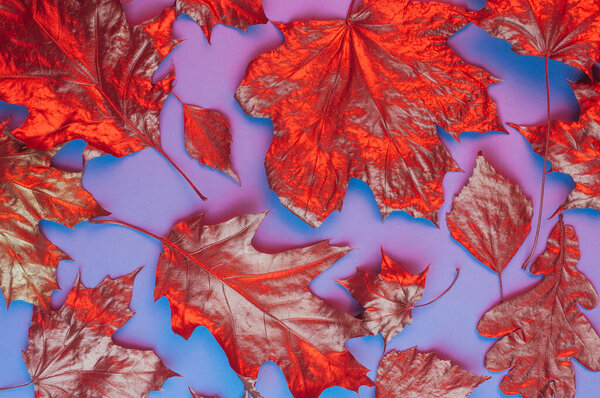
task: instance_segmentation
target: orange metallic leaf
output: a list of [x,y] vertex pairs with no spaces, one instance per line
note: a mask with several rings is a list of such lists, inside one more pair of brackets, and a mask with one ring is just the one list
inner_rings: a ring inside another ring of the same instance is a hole
[[375,397],[380,398],[418,398],[429,397],[462,398],[468,397],[475,388],[489,378],[477,375],[462,369],[456,365],[452,365],[450,361],[440,359],[433,353],[422,353],[417,351],[416,346],[403,351],[391,351],[382,358],[378,370]]
[[581,312],[577,304],[589,309],[596,307],[598,303],[598,295],[590,282],[576,267],[580,254],[577,236],[573,227],[564,225],[562,215],[550,235],[545,252],[531,265],[531,273],[545,276],[533,288],[494,307],[481,317],[477,330],[486,337],[501,337],[486,354],[485,365],[489,370],[500,371],[510,368],[509,373],[501,382],[500,387],[506,394],[520,394],[525,398],[571,398],[575,396],[575,378],[570,358],[574,358],[582,365],[593,371],[600,371],[600,337]]
[[29,335],[29,348],[23,355],[38,397],[128,397],[135,398],[147,395],[151,391],[159,388],[166,379],[176,374],[168,370],[152,352],[124,348],[113,343],[111,335],[133,315],[128,308],[135,273],[115,280],[106,279],[94,289],[87,289],[79,281],[69,294],[65,304],[59,311],[45,312],[35,308]]
[[9,303],[14,300],[23,300],[49,309],[50,292],[56,288],[55,269],[59,260],[66,258],[65,254],[47,240],[41,233],[38,226],[40,220],[45,219],[69,225],[107,214],[80,185],[81,174],[62,171],[50,166],[51,158],[58,150],[38,151],[27,147],[0,128],[0,265],[0,288]]
[[354,177],[367,182],[373,191],[384,217],[394,210],[403,210],[415,217],[425,217],[437,223],[437,213],[443,201],[442,180],[447,171],[456,170],[456,165],[436,134],[436,123],[452,132],[493,130],[499,128],[494,106],[486,95],[488,76],[480,70],[461,61],[446,44],[447,39],[468,22],[457,7],[439,3],[404,0],[363,0],[344,20],[304,21],[276,24],[286,38],[282,46],[257,58],[252,62],[236,96],[244,111],[252,116],[272,118],[275,135],[265,161],[269,183],[284,205],[311,225],[316,226],[332,211],[340,208],[349,179]]
[[176,0],[176,9],[178,14],[185,13],[193,19],[200,25],[209,41],[214,24],[220,23],[237,28],[242,30],[246,30],[248,26],[256,24],[266,24],[268,20],[264,12],[261,0]]
[[500,276],[502,272],[519,249],[530,231],[532,215],[532,203],[524,194],[518,185],[513,183],[496,171],[481,154],[478,154],[472,174],[467,183],[455,197],[451,211],[447,215],[447,224],[451,235],[482,263]]
[[251,240],[265,214],[241,216],[214,226],[203,226],[202,217],[195,217],[177,224],[162,241],[164,251],[159,260],[155,296],[167,296],[172,306],[172,325],[176,332],[188,337],[196,326],[203,325],[209,329],[227,354],[232,368],[242,376],[255,378],[262,363],[268,360],[275,360],[283,371],[295,398],[316,397],[323,389],[335,385],[355,389],[362,384],[369,384],[365,369],[343,347],[347,339],[368,334],[359,320],[328,305],[310,293],[307,286],[312,279],[346,253],[348,249],[330,246],[325,242],[276,254],[261,253],[252,247]]

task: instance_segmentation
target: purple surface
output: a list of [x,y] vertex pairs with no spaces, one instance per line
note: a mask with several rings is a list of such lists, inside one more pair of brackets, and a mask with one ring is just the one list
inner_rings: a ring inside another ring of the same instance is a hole
[[[121,158],[102,156],[86,163],[83,184],[114,219],[125,221],[162,236],[175,222],[197,212],[205,212],[207,222],[216,223],[244,213],[273,209],[261,226],[253,242],[260,250],[277,251],[324,239],[356,249],[310,284],[314,292],[351,312],[357,306],[335,280],[347,278],[358,269],[377,268],[382,247],[393,258],[407,264],[414,273],[431,264],[423,301],[429,301],[450,285],[458,266],[461,274],[456,284],[441,300],[413,311],[414,321],[386,347],[402,349],[417,345],[420,350],[433,351],[473,372],[494,377],[475,390],[473,397],[502,397],[498,384],[506,372],[492,373],[483,368],[484,354],[495,340],[480,337],[475,328],[481,315],[499,301],[498,277],[482,265],[450,237],[444,220],[453,198],[469,177],[478,151],[482,151],[496,169],[519,184],[534,203],[534,220],[537,216],[542,162],[521,135],[509,128],[510,134],[498,132],[461,134],[460,144],[440,129],[440,135],[464,173],[449,173],[444,180],[445,203],[439,213],[440,230],[426,220],[416,220],[398,211],[382,221],[371,193],[365,183],[352,179],[341,212],[334,212],[320,228],[312,229],[283,208],[268,187],[263,161],[272,137],[272,123],[245,116],[232,97],[250,59],[282,42],[282,36],[272,24],[249,27],[247,33],[221,25],[214,26],[210,46],[198,25],[183,15],[174,23],[174,36],[183,40],[157,73],[157,79],[173,66],[176,76],[174,92],[185,102],[221,111],[231,121],[233,164],[242,186],[224,174],[200,165],[185,152],[181,103],[171,96],[165,103],[161,115],[162,146],[210,200],[201,202],[178,173],[154,150],[146,150]],[[122,227],[83,223],[72,230],[54,223],[43,222],[43,234],[69,254],[73,260],[59,264],[58,277],[62,290],[53,295],[53,305],[59,305],[79,271],[86,286],[94,286],[106,275],[119,276],[145,266],[136,279],[132,307],[138,314],[114,337],[127,345],[153,349],[166,365],[184,377],[167,380],[164,391],[153,393],[153,397],[188,397],[187,385],[205,394],[217,393],[219,388],[232,388],[224,395],[235,397],[241,389],[215,340],[202,326],[186,341],[170,329],[170,313],[167,299],[153,300],[154,272],[161,245],[153,239]],[[515,55],[506,43],[488,36],[475,26],[468,26],[452,38],[450,45],[459,55],[503,80],[489,88],[504,122],[533,123],[545,118],[545,91],[543,61],[538,57]],[[0,385],[27,383],[28,377],[18,351],[25,348],[31,305],[18,302],[0,308]],[[320,1],[263,0],[267,16],[276,21],[288,21],[299,18],[344,18],[350,0]],[[600,288],[598,231],[600,216],[596,211],[566,211],[564,221],[575,226],[580,239],[582,254],[579,268]],[[580,112],[568,82],[579,78],[578,71],[557,62],[550,62],[553,118],[572,121]],[[557,218],[548,219],[573,186],[569,176],[551,172],[547,177],[543,220],[537,253],[543,251],[547,237]],[[533,242],[533,232],[502,275],[506,297],[525,289],[540,280],[519,269]],[[368,337],[347,341],[347,347],[365,367],[375,370],[383,348],[382,339]],[[257,383],[266,398],[289,397],[275,363],[264,364]],[[170,2],[134,0],[125,5],[130,22],[139,21],[159,11]],[[600,376],[575,364],[577,397],[593,397]],[[54,164],[76,165],[80,151],[72,148],[61,152]],[[598,331],[600,324],[600,310],[583,311]],[[339,388],[329,390],[322,396],[333,397],[357,396]],[[374,390],[362,387],[360,397],[371,397]],[[468,4],[475,9],[479,1]]]

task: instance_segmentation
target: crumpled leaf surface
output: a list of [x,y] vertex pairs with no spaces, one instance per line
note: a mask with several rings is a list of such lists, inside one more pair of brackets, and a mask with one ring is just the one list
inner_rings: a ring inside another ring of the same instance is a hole
[[405,269],[403,265],[393,260],[382,251],[382,261],[380,274],[370,275],[364,272],[360,272],[350,280],[346,287],[355,299],[366,309],[360,316],[366,327],[374,335],[381,333],[386,343],[403,330],[405,326],[412,323],[412,315],[411,311],[414,304],[421,299],[423,294],[428,268],[417,274],[412,274]]
[[34,308],[32,323],[29,333],[29,348],[23,355],[27,367],[34,384],[37,397],[134,397],[146,396],[152,390],[159,389],[164,381],[175,374],[164,366],[152,351],[144,351],[124,348],[113,343],[111,335],[133,315],[128,308],[135,273],[115,280],[106,279],[94,289],[87,289],[79,281],[69,294],[65,304],[59,311],[47,312]]
[[600,3],[595,0],[487,0],[486,5],[482,10],[473,14],[473,22],[496,37],[510,42],[517,53],[541,56],[560,61],[575,67],[589,74],[593,65],[600,57]]
[[574,358],[589,370],[600,371],[600,337],[579,309],[578,304],[588,309],[595,308],[598,303],[598,295],[591,283],[576,267],[580,254],[577,236],[572,226],[565,225],[561,217],[551,233],[545,251],[531,266],[531,273],[544,276],[542,280],[531,289],[494,307],[481,318],[477,329],[484,337],[501,337],[486,354],[485,365],[489,370],[500,371],[510,368],[509,373],[503,379],[499,387],[507,394],[520,394],[524,397],[566,398],[575,396],[575,378],[570,358]]
[[[592,208],[600,210],[600,84],[592,85],[581,83],[576,85],[575,92],[582,111],[580,119],[575,122],[567,123],[558,121],[552,122],[548,150],[548,160],[550,161],[552,170],[568,174],[572,177],[576,185],[574,189],[560,207],[558,211],[575,208]],[[536,152],[543,156],[546,136],[546,126],[540,127],[522,127],[516,126],[531,144]]]
[[0,288],[4,294],[8,303],[17,300],[23,300],[48,309],[51,292],[57,287],[55,273],[59,260],[66,258],[65,254],[47,240],[41,233],[38,226],[40,220],[45,219],[69,225],[107,214],[81,186],[81,174],[62,171],[50,166],[52,156],[58,151],[37,151],[26,147],[0,127]]
[[384,356],[379,364],[375,394],[377,398],[421,398],[425,397],[436,398],[463,398],[469,396],[474,389],[489,378],[477,375],[462,369],[456,365],[452,365],[450,361],[440,359],[433,353],[420,353],[415,346],[403,351],[391,351]]
[[361,321],[328,305],[310,293],[307,286],[312,279],[346,253],[348,249],[330,246],[325,242],[276,254],[260,253],[252,247],[251,240],[265,214],[244,215],[213,226],[204,226],[200,215],[177,224],[162,241],[164,251],[159,260],[155,296],[167,296],[171,304],[173,330],[187,338],[197,325],[207,326],[226,353],[234,370],[243,376],[255,378],[261,363],[272,359],[280,366],[295,397],[317,397],[323,389],[336,385],[356,390],[361,384],[370,384],[366,371],[343,347],[347,339],[368,334]]
[[274,125],[274,138],[266,158],[267,178],[285,207],[315,227],[332,211],[340,208],[349,179],[354,177],[367,182],[373,191],[384,217],[394,210],[403,210],[416,217],[426,217],[437,223],[437,213],[443,201],[442,180],[447,171],[456,170],[456,165],[436,134],[436,123],[452,132],[493,130],[499,128],[494,107],[484,90],[491,81],[482,71],[461,61],[445,43],[448,38],[468,22],[457,7],[439,3],[402,0],[363,0],[345,20],[303,21],[276,24],[285,37],[284,45],[260,56],[252,62],[236,96],[244,111],[254,117],[272,118]]
[[[80,138],[94,146],[113,155],[120,156],[151,146],[159,148],[158,114],[170,85],[169,78],[154,86],[150,80],[169,44],[160,42],[166,37],[154,41],[145,29],[153,29],[149,26],[132,27],[127,24],[119,0],[2,0],[0,9],[0,99],[10,103],[25,105],[29,110],[29,116],[23,125],[13,131],[14,136],[36,149],[49,149],[61,143]],[[162,18],[169,19],[169,13],[163,13]]]
[[186,148],[189,154],[203,164],[213,168],[219,169],[239,182],[236,174],[233,168],[230,157],[231,152],[230,147],[231,143],[230,124],[224,115],[217,111],[203,108],[187,104],[183,104],[185,136],[185,142]]
[[500,275],[518,250],[530,231],[532,215],[532,204],[530,199],[526,197],[520,187],[497,172],[484,156],[479,154],[476,159],[475,165],[472,174],[467,183],[455,197],[451,211],[447,215],[447,224],[451,235],[482,263],[489,268]]
[[245,31],[248,26],[256,24],[266,24],[268,20],[264,12],[261,0],[176,0],[176,7],[178,14],[185,13],[197,22],[203,30],[207,38],[210,40],[212,29],[216,23],[220,23],[240,29]]

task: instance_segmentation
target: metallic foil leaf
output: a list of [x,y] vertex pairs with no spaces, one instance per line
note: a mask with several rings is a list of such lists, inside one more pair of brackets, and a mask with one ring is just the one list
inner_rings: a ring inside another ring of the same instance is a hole
[[573,227],[565,225],[561,217],[550,235],[545,252],[531,265],[531,273],[544,276],[542,280],[531,289],[492,308],[480,320],[477,329],[483,336],[500,338],[488,351],[485,358],[485,366],[492,371],[501,371],[510,368],[509,373],[503,378],[500,387],[505,394],[520,394],[525,398],[571,398],[575,396],[575,377],[570,358],[574,358],[589,370],[600,371],[600,337],[581,312],[577,304],[589,309],[597,307],[598,295],[591,283],[576,267],[580,254],[577,236]]
[[373,191],[384,217],[394,210],[403,210],[415,217],[425,217],[437,224],[437,213],[443,201],[442,180],[447,171],[456,170],[456,165],[437,136],[436,123],[453,133],[499,129],[494,105],[487,96],[488,74],[461,61],[446,44],[447,39],[468,22],[457,7],[439,3],[404,0],[364,0],[349,12],[346,20],[300,21],[276,25],[283,33],[286,42],[278,48],[260,56],[251,63],[246,76],[237,91],[236,98],[245,112],[252,116],[271,118],[274,124],[274,138],[266,158],[267,178],[285,207],[315,227],[332,211],[340,209],[349,178],[358,178],[368,183]]

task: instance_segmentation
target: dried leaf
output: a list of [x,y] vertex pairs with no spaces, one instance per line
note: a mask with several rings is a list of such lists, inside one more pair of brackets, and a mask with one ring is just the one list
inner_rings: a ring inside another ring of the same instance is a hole
[[162,242],[164,251],[159,260],[155,296],[168,296],[172,309],[172,325],[176,332],[187,338],[196,326],[203,325],[210,330],[226,353],[234,370],[243,376],[255,378],[262,363],[268,360],[275,360],[283,371],[295,397],[316,397],[325,388],[334,385],[355,389],[362,384],[369,384],[365,369],[342,346],[350,338],[368,334],[359,320],[329,306],[311,294],[307,286],[312,279],[346,253],[347,249],[328,246],[326,242],[277,254],[260,253],[252,247],[251,240],[265,214],[241,216],[215,226],[203,226],[201,217],[195,217],[176,225]]
[[13,138],[0,128],[0,265],[0,288],[4,294],[8,303],[17,300],[24,300],[48,309],[51,292],[57,287],[55,276],[55,268],[60,260],[66,258],[65,254],[47,240],[40,232],[38,225],[41,218],[69,225],[107,214],[80,185],[81,174],[61,171],[50,166],[51,158],[58,150],[38,151],[28,148]]
[[401,264],[394,261],[385,254],[382,249],[382,262],[380,274],[372,276],[366,273],[360,272],[348,282],[347,288],[352,295],[366,310],[360,315],[366,327],[373,334],[381,333],[385,341],[388,342],[407,325],[412,323],[412,309],[414,304],[421,299],[423,294],[428,268],[418,274],[411,274]]
[[421,398],[426,397],[461,398],[469,396],[474,389],[489,378],[471,373],[462,369],[456,365],[452,365],[450,361],[440,359],[433,353],[419,353],[415,347],[402,351],[391,351],[384,356],[380,362],[377,376],[376,393],[376,398]]
[[[29,109],[29,117],[21,127],[14,130],[13,134],[28,145],[38,149],[49,149],[61,143],[80,138],[100,149],[119,157],[150,146],[160,150],[158,122],[158,114],[170,84],[169,79],[155,85],[151,83],[152,75],[170,45],[164,44],[165,36],[154,41],[145,29],[158,29],[149,27],[131,27],[127,23],[118,0],[2,0],[0,10],[0,99],[12,103],[24,105]],[[161,17],[168,19],[168,12]]]
[[589,74],[593,65],[600,57],[600,2],[592,0],[488,0],[485,7],[473,15],[473,22],[496,37],[510,42],[517,53],[547,57],[573,66]]
[[185,144],[189,154],[203,164],[213,168],[219,169],[239,182],[230,159],[230,147],[231,143],[230,126],[228,121],[224,115],[217,111],[202,108],[183,103],[185,136]]
[[455,197],[451,211],[447,215],[447,224],[451,235],[482,263],[500,276],[502,272],[519,249],[530,231],[532,215],[532,203],[524,194],[519,186],[498,173],[486,160],[483,155],[479,154],[472,174],[467,183]]
[[[600,84],[592,85],[581,83],[576,85],[575,92],[582,111],[581,117],[578,121],[570,123],[556,121],[552,123],[548,152],[548,157],[553,171],[569,174],[574,180],[576,184],[575,188],[561,205],[559,211],[575,208],[592,208],[600,210]],[[523,127],[516,126],[531,144],[536,152],[543,156],[546,137],[546,127]]]
[[595,308],[598,303],[598,295],[590,282],[576,267],[579,257],[578,239],[572,226],[565,226],[561,216],[559,221],[551,233],[545,251],[531,266],[531,273],[545,276],[539,283],[524,293],[494,307],[483,316],[478,325],[478,332],[487,337],[502,337],[490,349],[486,355],[485,364],[489,370],[500,371],[510,368],[508,375],[501,382],[500,387],[506,394],[522,394],[524,398],[543,397],[567,398],[575,396],[575,378],[570,358],[575,359],[590,370],[600,371],[600,338],[579,309],[577,303],[588,309]]
[[176,8],[178,14],[185,13],[193,19],[200,25],[209,41],[214,24],[220,23],[237,28],[242,30],[246,30],[248,26],[256,24],[264,24],[269,21],[264,13],[261,0],[176,0]]
[[396,209],[437,222],[437,213],[443,201],[442,180],[447,171],[456,170],[456,165],[436,134],[436,123],[454,132],[499,129],[494,107],[485,92],[489,79],[484,72],[461,61],[446,44],[447,39],[468,22],[456,7],[439,3],[404,0],[364,0],[348,16],[347,20],[301,21],[276,25],[283,33],[286,42],[280,47],[255,59],[235,96],[245,112],[252,116],[272,118],[276,133],[266,159],[268,182],[286,207],[313,226],[318,225],[332,210],[340,209],[349,178],[361,179],[369,184],[385,216]]
[[165,380],[175,374],[166,368],[152,352],[129,349],[114,344],[111,335],[133,315],[128,308],[135,272],[125,277],[114,280],[106,279],[94,289],[87,289],[79,282],[69,294],[66,303],[58,312],[45,312],[35,308],[31,327],[29,333],[29,348],[23,355],[27,367],[34,384],[37,397],[135,397],[146,396],[151,391],[159,388]]

